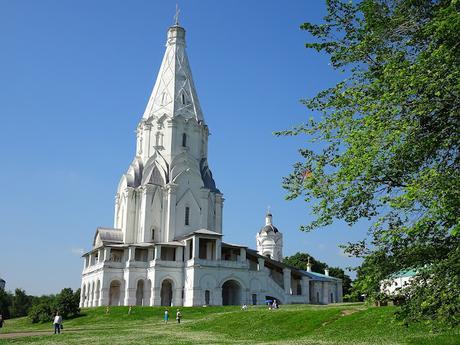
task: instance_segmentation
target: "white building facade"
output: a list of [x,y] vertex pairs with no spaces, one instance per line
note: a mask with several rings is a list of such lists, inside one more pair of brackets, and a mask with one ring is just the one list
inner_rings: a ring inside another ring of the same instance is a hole
[[207,148],[209,131],[202,114],[185,49],[185,30],[177,24],[168,29],[166,50],[155,85],[142,118],[137,128],[136,155],[126,173],[121,177],[115,199],[114,228],[97,228],[94,238],[92,250],[83,255],[84,265],[82,276],[80,307],[114,305],[186,306],[215,305],[263,304],[267,299],[276,299],[281,303],[328,303],[342,301],[342,287],[340,279],[324,276],[321,280],[311,272],[300,271],[282,264],[282,234],[272,225],[272,215],[267,213],[266,224],[257,235],[257,251],[223,242],[222,222],[223,196],[217,187],[208,165]]

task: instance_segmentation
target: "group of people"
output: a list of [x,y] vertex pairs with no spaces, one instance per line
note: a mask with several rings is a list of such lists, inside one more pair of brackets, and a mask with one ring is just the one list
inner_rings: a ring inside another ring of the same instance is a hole
[[[182,315],[179,309],[177,309],[176,316],[176,320],[178,324],[180,324],[182,316]],[[164,315],[164,322],[167,323],[168,323],[169,319],[169,311],[166,309],[165,308]]]
[[[59,312],[56,312],[53,321],[54,330],[54,334],[60,334],[62,329],[63,329],[63,321],[62,317]],[[181,323],[182,315],[179,309],[177,309],[176,316],[176,320],[179,325]],[[166,309],[164,313],[164,321],[166,324],[169,320],[169,311]],[[0,313],[0,329],[2,328],[5,322],[2,315]],[[107,305],[106,310],[106,314],[110,314],[110,309]],[[132,307],[130,306],[127,314],[131,314],[132,311]]]
[[280,308],[279,307],[278,303],[276,299],[274,299],[272,303],[269,302],[268,304],[269,310],[276,309]]
[[[269,310],[276,309],[280,308],[278,303],[277,300],[267,300],[266,302],[268,306]],[[247,304],[243,304],[241,308],[241,310],[245,311],[249,309],[248,308]]]

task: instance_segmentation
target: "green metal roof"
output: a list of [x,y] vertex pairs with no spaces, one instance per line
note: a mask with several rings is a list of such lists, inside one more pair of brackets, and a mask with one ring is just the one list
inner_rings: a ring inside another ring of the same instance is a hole
[[418,273],[419,272],[415,269],[405,269],[407,270],[402,270],[395,273],[390,276],[393,278],[412,277]]

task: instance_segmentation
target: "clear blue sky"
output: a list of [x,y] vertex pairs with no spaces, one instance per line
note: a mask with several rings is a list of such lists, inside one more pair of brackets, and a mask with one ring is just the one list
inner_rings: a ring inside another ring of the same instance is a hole
[[[163,56],[166,31],[173,21],[176,1],[140,1],[0,0],[0,158],[0,276],[6,280],[8,289],[23,288],[30,294],[54,293],[65,287],[79,288],[82,265],[81,250],[89,250],[97,226],[112,226],[114,197],[119,179],[134,157],[136,128],[151,91]],[[209,144],[209,162],[219,189],[224,193],[224,241],[255,247],[255,235],[263,224],[267,205],[271,206],[275,225],[284,233],[284,255],[291,255],[298,251],[306,251],[331,265],[345,267],[357,263],[343,255],[337,244],[363,237],[366,230],[363,224],[351,229],[339,222],[328,228],[311,233],[302,233],[297,229],[311,218],[309,206],[301,200],[285,202],[281,181],[299,157],[297,149],[306,143],[306,138],[275,138],[271,132],[289,128],[304,121],[310,116],[298,100],[312,95],[343,77],[331,70],[327,58],[303,47],[309,36],[298,28],[305,21],[319,21],[325,13],[324,1],[186,1],[182,0],[180,21],[187,31],[188,55],[205,118],[211,132]]]

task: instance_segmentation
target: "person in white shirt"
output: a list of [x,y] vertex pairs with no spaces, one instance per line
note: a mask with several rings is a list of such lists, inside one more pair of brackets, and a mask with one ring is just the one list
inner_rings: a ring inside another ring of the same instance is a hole
[[53,325],[54,323],[54,334],[60,334],[61,329],[62,325],[62,316],[59,315],[59,312],[57,312],[54,318]]

